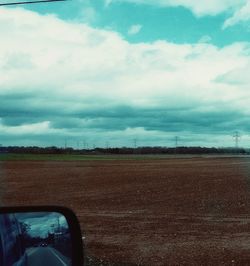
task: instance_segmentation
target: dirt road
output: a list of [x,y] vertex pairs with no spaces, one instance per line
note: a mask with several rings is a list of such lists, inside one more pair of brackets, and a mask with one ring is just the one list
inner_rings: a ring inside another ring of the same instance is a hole
[[159,160],[93,161],[57,162],[53,161],[37,162],[20,161],[16,162],[6,162],[4,167],[7,190],[4,199],[6,204],[54,204],[65,205],[75,210],[80,220],[87,241],[88,253],[113,265],[250,265],[250,213],[249,158],[204,158],[172,159],[168,158]]

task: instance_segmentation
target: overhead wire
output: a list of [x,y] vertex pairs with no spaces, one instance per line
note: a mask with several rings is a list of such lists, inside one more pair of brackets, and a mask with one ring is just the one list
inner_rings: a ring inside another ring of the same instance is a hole
[[39,0],[35,1],[35,0],[33,1],[24,1],[16,2],[4,3],[0,3],[0,6],[17,5],[32,4],[51,2],[57,2],[68,1],[66,0]]

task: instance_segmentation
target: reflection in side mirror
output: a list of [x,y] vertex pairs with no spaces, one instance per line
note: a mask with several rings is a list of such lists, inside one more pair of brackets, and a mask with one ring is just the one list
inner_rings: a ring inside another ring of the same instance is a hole
[[32,211],[24,211],[24,208],[7,208],[12,210],[10,212],[6,212],[6,208],[2,208],[0,212],[0,266],[45,266],[66,266],[83,265],[82,256],[74,250],[80,250],[82,246],[79,247],[81,236],[79,235],[80,229],[75,227],[77,223],[74,221],[75,215],[72,221],[72,212],[69,218],[67,209],[67,215],[62,213],[62,208],[58,213],[54,207],[52,211],[43,211],[47,208],[36,210],[33,206]]

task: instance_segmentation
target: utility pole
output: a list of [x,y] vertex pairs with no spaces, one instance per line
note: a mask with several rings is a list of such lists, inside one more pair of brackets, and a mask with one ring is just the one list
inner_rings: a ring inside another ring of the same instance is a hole
[[177,136],[176,135],[174,139],[175,143],[175,151],[174,149],[176,155],[177,153],[178,143],[179,137]]
[[109,142],[107,140],[106,145],[106,149],[109,149]]
[[65,139],[64,148],[67,149],[67,139]]
[[136,138],[134,139],[133,140],[135,150],[137,147],[137,138]]
[[177,149],[178,145],[179,137],[177,136],[176,135],[174,139],[175,141],[175,146]]
[[233,136],[233,137],[235,140],[235,146],[238,150],[239,144],[240,135],[238,131],[236,131]]
[[57,229],[59,233],[60,231],[60,220],[58,216],[57,218]]

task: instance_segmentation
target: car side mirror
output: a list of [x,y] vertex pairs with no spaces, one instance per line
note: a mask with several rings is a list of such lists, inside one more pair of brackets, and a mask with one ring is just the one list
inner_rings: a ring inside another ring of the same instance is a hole
[[84,266],[84,257],[83,246],[80,227],[77,219],[74,213],[70,210],[64,207],[44,206],[37,207],[6,207],[0,208],[0,266],[7,266],[13,265],[24,266],[38,266],[42,265],[51,266]]

